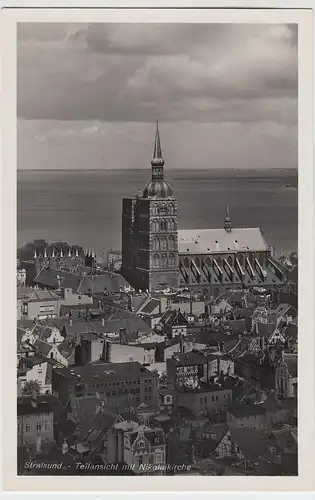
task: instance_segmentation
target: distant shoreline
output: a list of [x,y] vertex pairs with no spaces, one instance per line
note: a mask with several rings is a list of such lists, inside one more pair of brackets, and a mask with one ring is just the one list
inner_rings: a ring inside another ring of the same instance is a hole
[[[291,168],[276,168],[260,169],[226,168],[198,168],[194,169],[184,168],[167,168],[165,172],[173,172],[180,171],[195,172],[197,171],[208,172],[258,172],[262,173],[267,172],[298,172],[298,168],[293,167]],[[137,171],[141,172],[150,169],[146,166],[142,168],[118,168],[112,169],[108,168],[98,169],[22,169],[17,169],[18,172],[88,172],[103,172],[126,171]]]

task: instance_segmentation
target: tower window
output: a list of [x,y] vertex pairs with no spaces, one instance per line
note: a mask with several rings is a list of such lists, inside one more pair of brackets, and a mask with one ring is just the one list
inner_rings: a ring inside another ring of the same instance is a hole
[[155,267],[159,267],[160,263],[160,259],[158,254],[155,254],[154,257],[154,261],[153,263]]
[[174,249],[175,247],[175,240],[174,236],[170,236],[169,241],[169,247],[170,249]]
[[162,239],[162,248],[163,250],[167,250],[167,238],[164,236]]
[[171,253],[169,257],[169,261],[170,267],[174,267],[175,265],[175,255]]
[[162,267],[167,267],[167,255],[165,254],[163,254],[161,260]]
[[167,229],[167,222],[164,218],[162,221],[161,219],[160,225],[161,231],[166,231]]

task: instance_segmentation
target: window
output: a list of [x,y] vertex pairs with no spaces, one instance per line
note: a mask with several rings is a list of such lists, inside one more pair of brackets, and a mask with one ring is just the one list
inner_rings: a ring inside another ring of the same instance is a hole
[[54,305],[47,305],[49,306],[45,305],[47,306],[40,306],[40,312],[45,312],[54,311],[55,307]]
[[20,424],[17,425],[17,429],[18,435],[20,433],[21,429]]
[[168,228],[169,226],[169,231],[174,231],[175,227],[175,224],[173,219],[170,219],[169,221]]
[[153,219],[152,226],[152,230],[155,232],[159,231],[159,224],[157,219],[155,219],[154,221]]
[[174,236],[171,235],[169,238],[169,249],[172,249],[172,251],[175,247],[175,240]]
[[169,207],[169,214],[173,215],[175,212],[175,208],[173,204],[170,204]]
[[160,230],[162,231],[166,231],[167,229],[167,221],[164,219],[162,219],[160,223]]
[[167,238],[164,236],[162,239],[162,250],[167,250],[167,245],[168,247],[167,242]]
[[30,432],[31,428],[31,426],[28,422],[25,426],[25,432]]
[[167,214],[167,208],[165,204],[163,204],[160,208],[160,214],[163,215]]
[[175,265],[175,255],[171,253],[169,257],[169,261],[170,267],[174,267]]
[[167,255],[165,254],[163,254],[161,258],[161,263],[162,267],[167,267]]
[[153,263],[155,267],[159,267],[160,263],[160,259],[158,254],[155,254],[153,258]]
[[145,448],[145,445],[144,441],[139,441],[138,446],[138,448],[142,449]]
[[160,464],[162,461],[162,455],[161,451],[156,451],[155,454],[155,462],[156,464]]
[[36,431],[41,431],[41,422],[37,422],[36,425]]

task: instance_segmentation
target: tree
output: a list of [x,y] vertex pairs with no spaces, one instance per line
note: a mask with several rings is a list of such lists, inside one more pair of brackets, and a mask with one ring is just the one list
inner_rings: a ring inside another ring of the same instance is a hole
[[33,380],[30,381],[25,383],[25,384],[22,390],[22,395],[32,395],[34,390],[38,394],[40,391],[40,385],[37,381]]

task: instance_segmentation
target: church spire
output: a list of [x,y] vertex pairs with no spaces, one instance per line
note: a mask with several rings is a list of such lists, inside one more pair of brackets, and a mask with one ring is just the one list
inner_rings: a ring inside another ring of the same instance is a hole
[[164,161],[162,157],[162,153],[161,146],[159,130],[159,124],[157,120],[156,125],[156,129],[155,140],[154,145],[153,158],[151,162],[152,170],[152,180],[162,180],[163,178],[163,171]]
[[227,202],[226,207],[226,213],[224,225],[224,228],[226,232],[231,232],[232,228],[231,220],[229,214],[229,207]]

